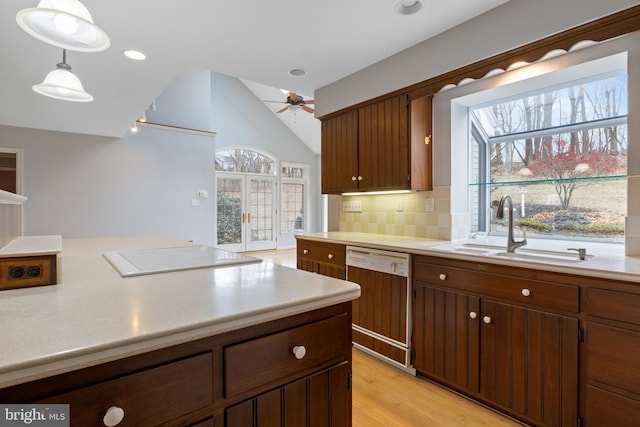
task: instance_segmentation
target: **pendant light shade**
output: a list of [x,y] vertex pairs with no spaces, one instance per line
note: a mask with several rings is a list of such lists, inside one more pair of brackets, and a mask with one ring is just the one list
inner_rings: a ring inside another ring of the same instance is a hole
[[65,62],[66,58],[65,52],[63,54],[63,63],[58,63],[55,70],[49,72],[42,83],[32,86],[34,91],[42,95],[61,100],[77,102],[91,102],[94,97],[85,91],[78,77],[71,72],[71,67]]
[[37,7],[24,9],[18,12],[16,19],[19,26],[30,35],[46,43],[66,49],[82,52],[98,52],[110,48],[110,40],[108,36],[101,28],[94,24],[92,17],[86,7],[77,0],[41,0]]

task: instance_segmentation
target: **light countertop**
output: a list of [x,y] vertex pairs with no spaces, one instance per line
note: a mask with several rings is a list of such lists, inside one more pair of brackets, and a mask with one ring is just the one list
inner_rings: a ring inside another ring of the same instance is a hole
[[356,284],[265,262],[232,267],[206,268],[126,278],[122,278],[102,255],[105,251],[169,247],[190,244],[183,240],[154,238],[106,238],[102,239],[71,239],[62,241],[62,253],[58,255],[59,284],[55,285],[0,291],[0,388],[129,356],[269,321],[352,300],[360,296],[360,288]]
[[[623,245],[594,242],[577,242],[541,239],[528,239],[528,244],[515,252],[526,252],[531,250],[565,252],[571,247],[582,247],[587,249],[588,261],[571,263],[547,261],[543,262],[492,256],[475,255],[451,250],[451,246],[467,244],[506,247],[506,237],[485,237],[451,242],[441,240],[352,232],[325,232],[323,233],[304,233],[297,236],[308,239],[329,242],[423,255],[427,255],[475,261],[482,261],[523,268],[537,268],[557,272],[640,283],[640,257],[625,256]],[[516,239],[520,240],[521,236],[517,234]]]
[[51,235],[47,236],[20,236],[15,238],[4,246],[0,248],[0,258],[14,257],[58,254],[62,252],[62,240],[61,236],[55,235]]

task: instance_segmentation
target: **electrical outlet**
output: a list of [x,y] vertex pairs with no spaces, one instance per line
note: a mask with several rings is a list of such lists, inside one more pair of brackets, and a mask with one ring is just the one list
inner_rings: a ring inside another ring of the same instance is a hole
[[402,212],[403,210],[403,200],[402,198],[398,198],[397,200],[396,211],[398,212]]
[[435,208],[435,202],[434,198],[426,198],[426,202],[425,209],[427,212],[434,212]]

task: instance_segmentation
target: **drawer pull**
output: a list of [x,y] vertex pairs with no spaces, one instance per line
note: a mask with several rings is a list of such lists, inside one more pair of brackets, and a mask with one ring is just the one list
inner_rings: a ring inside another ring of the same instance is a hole
[[106,412],[103,418],[104,425],[108,427],[112,427],[116,426],[121,423],[124,418],[125,414],[123,409],[119,407],[115,406],[111,406]]
[[333,259],[334,257],[334,255],[332,254],[328,254],[328,259]]
[[486,324],[490,324],[492,320],[491,317],[487,316],[484,316],[483,318],[483,322]]
[[303,346],[294,346],[293,349],[293,353],[296,358],[296,359],[300,360],[304,358],[306,355],[306,348]]
[[309,253],[309,250],[308,249],[304,249],[303,251],[303,255],[304,253],[305,255]]
[[469,314],[469,317],[472,319],[476,319],[478,315],[477,316],[477,312],[473,311],[472,310]]
[[446,280],[447,276],[446,274],[442,273],[439,275],[439,279],[443,281]]
[[524,297],[529,297],[531,294],[530,290],[526,288],[523,288],[521,292]]

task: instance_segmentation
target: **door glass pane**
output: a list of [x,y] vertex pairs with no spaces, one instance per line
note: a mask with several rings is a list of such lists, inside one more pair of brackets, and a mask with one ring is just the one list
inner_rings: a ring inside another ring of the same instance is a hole
[[251,198],[250,206],[251,242],[268,241],[274,240],[274,233],[273,226],[274,220],[273,216],[274,208],[273,204],[274,196],[274,180],[251,179],[251,183],[250,200]]
[[226,244],[241,243],[242,239],[241,204],[241,192],[242,180],[235,178],[217,178],[217,244]]

